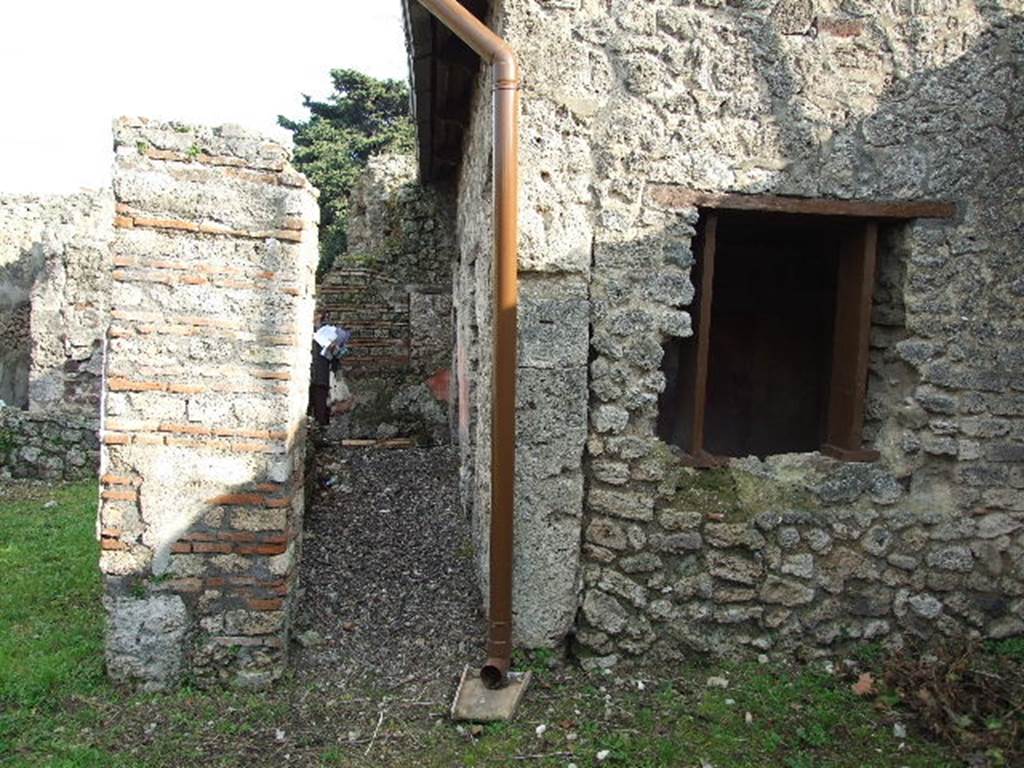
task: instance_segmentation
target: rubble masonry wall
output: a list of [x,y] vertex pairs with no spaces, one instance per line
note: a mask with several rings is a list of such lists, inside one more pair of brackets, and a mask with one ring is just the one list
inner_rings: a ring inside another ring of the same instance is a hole
[[[871,3],[818,0],[653,2],[508,0],[495,4],[494,25],[519,51],[524,71],[521,214],[520,455],[517,518],[517,634],[534,645],[574,632],[582,655],[598,666],[638,656],[669,660],[691,652],[825,651],[842,642],[950,636],[1000,637],[1024,632],[1024,270],[1018,190],[1024,183],[1021,112],[1015,105],[1024,23],[1020,0],[978,4],[964,0]],[[655,435],[663,342],[688,335],[695,210],[660,205],[646,193],[652,182],[710,191],[859,199],[950,199],[958,206],[952,221],[917,221],[884,229],[872,335],[865,443],[882,453],[876,464],[845,464],[814,453],[735,461],[722,471],[688,471]],[[489,83],[481,77],[460,183],[458,291],[461,386],[475,393],[464,470],[480,544],[485,544],[487,515],[486,374],[489,351]],[[576,470],[585,445],[585,480]]]
[[107,319],[109,288],[109,244],[113,234],[113,200],[109,190],[42,197],[18,195],[0,196],[0,401],[0,475],[19,478],[72,479],[94,474],[99,461],[95,435],[98,423],[103,338]]

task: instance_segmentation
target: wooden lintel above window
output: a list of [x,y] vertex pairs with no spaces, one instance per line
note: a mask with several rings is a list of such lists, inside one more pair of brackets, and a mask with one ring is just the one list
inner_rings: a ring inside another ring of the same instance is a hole
[[957,212],[955,204],[948,201],[914,200],[879,201],[858,199],[854,200],[749,194],[707,192],[669,184],[650,184],[647,188],[648,198],[656,205],[671,209],[693,207],[710,209],[772,213],[854,217],[863,219],[902,220],[921,218],[953,218]]

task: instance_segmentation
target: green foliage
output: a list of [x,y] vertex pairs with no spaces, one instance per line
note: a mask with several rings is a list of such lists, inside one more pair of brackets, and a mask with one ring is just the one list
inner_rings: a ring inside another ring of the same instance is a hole
[[370,156],[389,150],[410,150],[414,145],[414,128],[409,113],[409,98],[406,83],[395,80],[379,80],[353,70],[337,69],[331,71],[333,92],[327,101],[316,101],[307,95],[303,97],[303,104],[310,112],[309,120],[297,121],[279,115],[278,123],[292,132],[295,145],[294,163],[320,191],[321,231],[319,278],[347,247],[347,228],[350,192]]
[[1024,637],[1012,637],[1007,639],[988,641],[986,650],[995,655],[1011,659],[1020,662],[1024,662]]

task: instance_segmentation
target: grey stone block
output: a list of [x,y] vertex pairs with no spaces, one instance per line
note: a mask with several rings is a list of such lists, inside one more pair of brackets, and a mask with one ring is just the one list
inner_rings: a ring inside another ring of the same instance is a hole
[[144,598],[105,598],[104,603],[107,610],[108,624],[106,655],[108,672],[115,681],[140,684],[144,690],[162,690],[173,687],[179,682],[184,666],[184,640],[188,618],[183,600],[175,595],[157,595]]

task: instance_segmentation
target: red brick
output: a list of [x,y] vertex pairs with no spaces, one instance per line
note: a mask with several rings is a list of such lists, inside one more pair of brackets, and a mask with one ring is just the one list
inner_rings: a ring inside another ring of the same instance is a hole
[[115,475],[107,473],[100,477],[101,482],[110,485],[131,485],[135,486],[140,484],[142,480],[128,476]]
[[225,541],[240,542],[250,542],[257,541],[257,537],[255,533],[249,532],[226,531],[218,533],[218,538]]
[[242,555],[278,555],[284,553],[288,547],[284,544],[258,544],[256,545],[238,545],[235,549],[236,553]]
[[230,437],[244,437],[260,439],[267,439],[271,434],[265,430],[258,430],[235,428],[215,428],[212,430],[215,435]]
[[266,599],[256,598],[251,598],[246,601],[249,608],[259,611],[263,611],[280,610],[284,604],[284,600],[279,598]]
[[209,222],[204,222],[199,225],[199,230],[201,233],[208,234],[235,236],[239,234],[230,228],[226,226]]
[[291,536],[287,533],[281,533],[279,534],[265,534],[260,537],[261,542],[269,544],[285,544],[290,540]]
[[183,220],[134,217],[134,226],[141,227],[159,229],[166,229],[180,231],[199,232],[199,226],[197,223]]
[[138,497],[137,492],[125,490],[104,490],[101,494],[101,499],[116,501],[137,501]]
[[227,554],[232,552],[233,548],[231,543],[225,542],[194,542],[192,545],[192,550],[197,553],[218,554]]
[[181,536],[181,540],[190,541],[215,541],[219,535],[215,532],[203,531],[194,531],[186,533]]
[[240,505],[246,506],[263,505],[264,497],[258,494],[251,494],[237,493],[235,494],[223,494],[209,499],[208,503],[219,506]]
[[147,381],[138,381],[132,380],[122,377],[111,377],[107,379],[108,389],[112,391],[157,391],[164,390],[167,385],[161,382]]
[[145,154],[149,158],[155,160],[168,160],[183,161],[186,159],[184,155],[178,152],[170,150],[163,150],[152,148],[148,148]]
[[190,424],[162,423],[159,426],[159,431],[179,434],[202,435],[204,436],[212,434],[210,428],[202,425]]
[[286,381],[291,379],[291,374],[287,371],[269,371],[255,370],[251,374],[257,378],[269,380],[282,380]]

